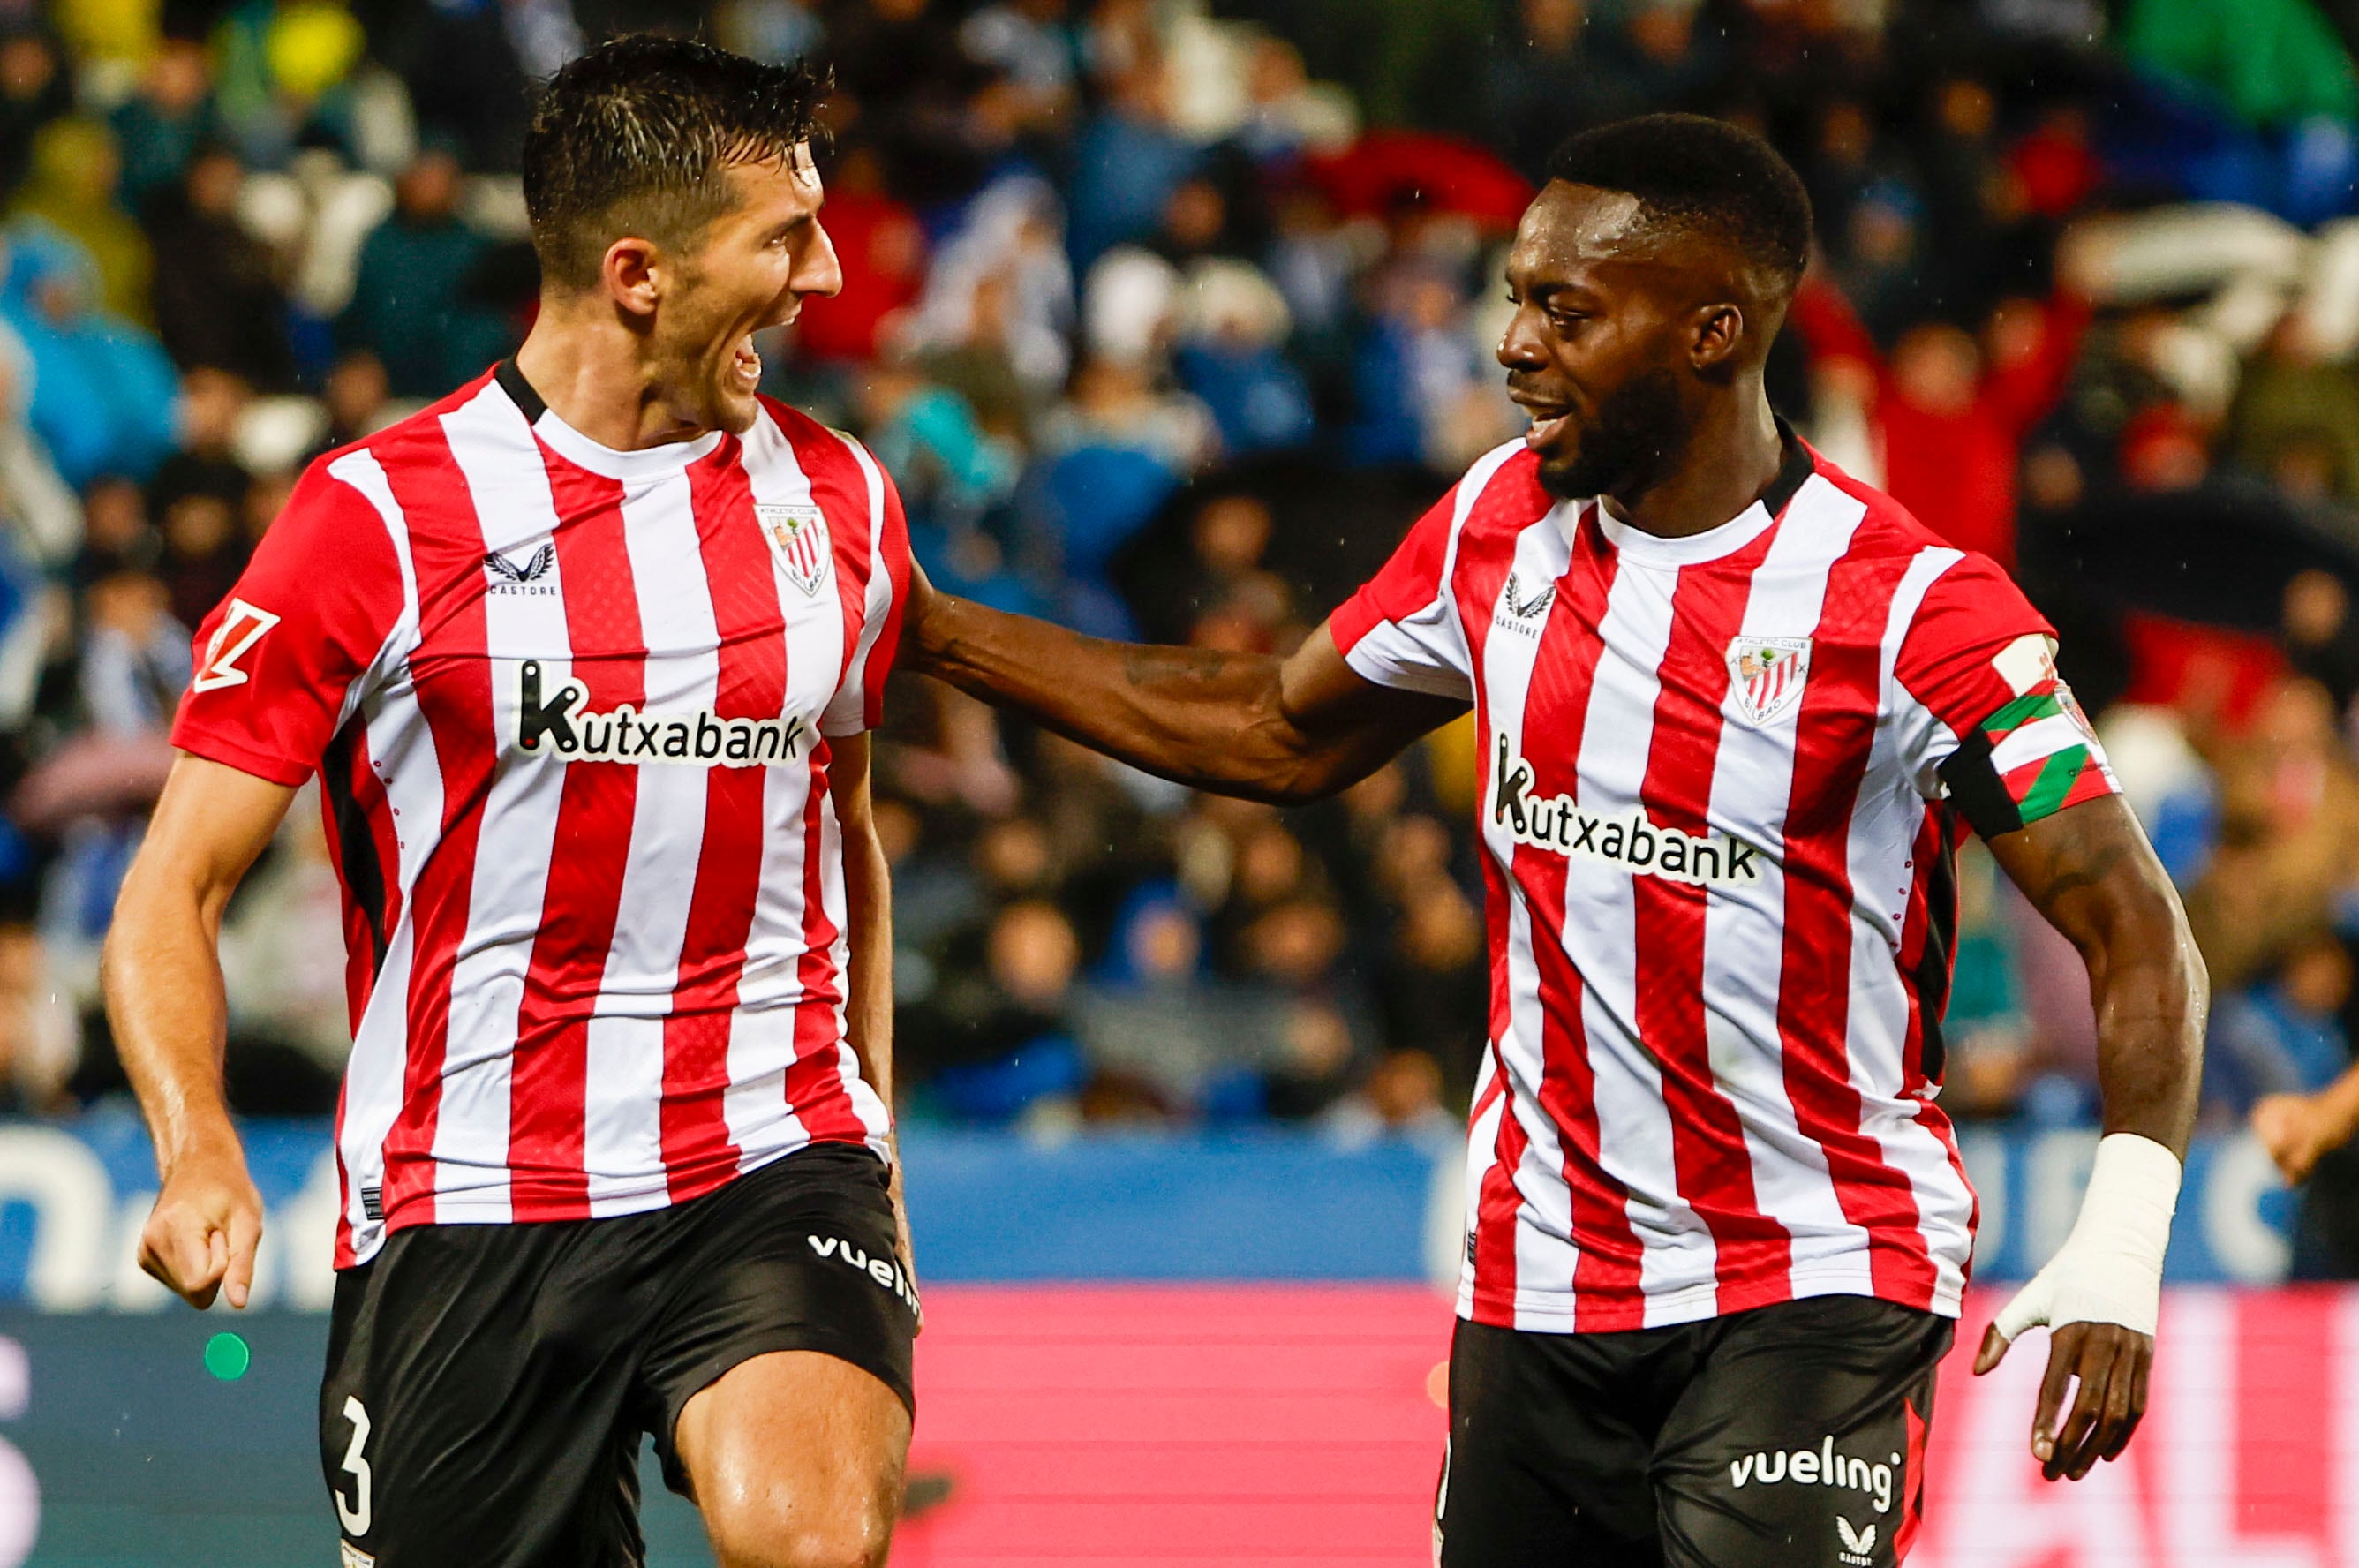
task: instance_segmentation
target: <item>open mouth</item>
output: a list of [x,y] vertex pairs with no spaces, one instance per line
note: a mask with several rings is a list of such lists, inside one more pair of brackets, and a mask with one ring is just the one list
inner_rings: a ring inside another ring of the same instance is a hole
[[759,386],[763,362],[749,333],[736,347],[733,355],[731,369],[733,376],[743,389],[751,391]]
[[1527,447],[1537,450],[1553,444],[1571,424],[1572,415],[1571,410],[1560,406],[1521,403],[1532,423],[1525,437]]

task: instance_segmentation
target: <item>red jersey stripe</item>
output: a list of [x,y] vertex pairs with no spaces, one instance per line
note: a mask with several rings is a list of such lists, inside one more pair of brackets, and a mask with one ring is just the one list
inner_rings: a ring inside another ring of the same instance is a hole
[[[1723,1288],[1786,1279],[1792,1254],[1788,1229],[1759,1208],[1750,1150],[1735,1107],[1715,1081],[1703,1005],[1706,886],[1656,877],[1634,878],[1636,1025],[1658,1060],[1669,1119],[1677,1186],[1713,1235],[1716,1275]],[[1708,837],[1710,802],[1730,680],[1727,650],[1743,629],[1750,581],[1779,533],[1773,527],[1710,569],[1682,569],[1673,589],[1671,633],[1660,667],[1652,739],[1640,799],[1654,825]],[[1788,664],[1780,664],[1772,678],[1782,681]]]
[[[822,846],[833,809],[828,783],[832,749],[823,742],[812,754],[810,790],[805,810],[802,996],[796,1007],[795,1058],[785,1077],[788,1099],[813,1139],[859,1140],[866,1132],[843,1086],[841,1064],[848,982],[833,957],[842,931],[826,907]],[[842,438],[799,415],[779,421],[818,502],[831,518],[873,518],[870,530],[831,528],[837,591],[842,607],[842,667],[850,669],[861,637],[870,574],[875,563],[875,530],[883,525],[871,511],[867,477]]]
[[[637,798],[637,771],[622,763],[584,760],[566,768],[543,907],[519,1004],[516,1052],[511,1083],[510,1168],[531,1178],[515,1188],[514,1213],[517,1220],[586,1218],[591,1214],[586,1166],[587,1031],[618,920]],[[564,463],[542,448],[557,523],[553,539],[571,647],[590,650],[615,641],[640,646],[641,658],[574,658],[570,678],[586,691],[589,708],[644,707],[647,694],[636,585],[624,538],[623,485]]]
[[[734,1171],[740,1153],[729,1133],[723,1104],[730,1079],[728,1048],[761,871],[766,773],[751,769],[718,769],[709,778],[703,844],[691,898],[679,984],[664,1030],[662,1150],[676,1200]],[[719,639],[717,711],[724,717],[776,717],[783,709],[787,676],[785,642],[775,631],[780,615],[770,555],[756,524],[752,495],[733,439],[717,461],[697,464],[690,474],[696,528]]]
[[[1604,1167],[1594,1078],[1583,1015],[1585,984],[1565,942],[1567,862],[1563,856],[1519,844],[1514,867],[1530,909],[1533,959],[1540,980],[1542,1046],[1541,1106],[1560,1131],[1563,1148],[1560,1176],[1568,1187],[1578,1253],[1572,1280],[1577,1327],[1608,1331],[1644,1326],[1644,1303],[1639,1292],[1642,1247],[1628,1216],[1628,1188]],[[1521,724],[1524,735],[1548,735],[1551,752],[1576,760],[1586,739],[1587,719],[1602,643],[1593,636],[1569,635],[1574,627],[1593,629],[1603,622],[1620,559],[1583,508],[1566,572],[1560,581],[1541,646],[1534,660]]]
[[[1489,1038],[1495,1073],[1493,1087],[1502,1101],[1489,1163],[1477,1180],[1470,1262],[1473,1321],[1513,1328],[1518,1279],[1516,1243],[1522,1199],[1515,1179],[1527,1151],[1528,1137],[1518,1117],[1512,1079],[1500,1055],[1500,1043],[1513,1030],[1512,1004],[1506,968],[1494,964],[1491,975]],[[1462,550],[1457,558],[1454,588],[1472,601],[1498,594],[1515,550],[1516,526],[1497,527],[1496,517],[1517,507],[1515,501],[1494,502],[1491,511],[1484,511],[1484,493],[1469,497],[1462,530],[1473,530],[1484,542],[1473,551]],[[1419,582],[1419,572],[1440,573],[1448,553],[1447,534],[1431,525],[1432,513],[1413,533],[1417,572],[1396,574],[1421,604],[1431,600],[1437,588]],[[1485,920],[1494,952],[1505,950],[1512,894],[1494,860],[1484,857]],[[1473,622],[1468,627],[1474,667],[1480,668],[1488,622]],[[1514,490],[1516,483],[1495,471],[1488,486]],[[1478,748],[1477,775],[1486,777],[1491,759]],[[1435,509],[1455,508],[1459,493],[1455,490]],[[1483,700],[1478,694],[1478,725],[1486,724]],[[1349,626],[1337,630],[1338,637],[1351,637]],[[1405,615],[1418,606],[1400,607]]]
[[[452,975],[468,931],[484,799],[489,789],[496,759],[490,671],[483,654],[487,637],[481,536],[468,487],[438,417],[406,425],[401,438],[379,449],[379,459],[408,528],[421,604],[435,602],[440,613],[422,619],[419,646],[409,660],[418,708],[431,736],[442,777],[443,809],[438,853],[424,865],[412,893],[412,920],[417,932],[409,1002],[410,1039],[400,1112],[385,1142],[384,1211],[414,1223],[434,1223],[434,1149],[439,1122],[441,1072],[449,1051]],[[439,405],[445,412],[483,393],[486,376]]]
[[1800,1130],[1821,1147],[1844,1215],[1867,1231],[1872,1279],[1880,1299],[1930,1306],[1936,1280],[1909,1180],[1887,1162],[1875,1139],[1863,1131],[1863,1101],[1851,1075],[1847,1039],[1853,954],[1853,889],[1848,868],[1849,832],[1881,704],[1880,654],[1886,610],[1909,558],[1864,547],[1873,531],[1864,527],[1853,548],[1831,569],[1798,727],[1794,772],[1786,821],[1786,926],[1778,1018],[1787,1088]]

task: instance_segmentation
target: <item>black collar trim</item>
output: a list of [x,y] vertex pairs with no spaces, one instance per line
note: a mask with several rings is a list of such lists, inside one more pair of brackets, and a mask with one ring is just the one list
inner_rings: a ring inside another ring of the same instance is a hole
[[1782,417],[1776,417],[1776,423],[1784,453],[1780,469],[1771,483],[1759,497],[1760,503],[1774,518],[1779,517],[1800,488],[1816,472],[1812,454]]
[[505,392],[525,415],[528,424],[536,424],[548,409],[546,403],[525,377],[515,358],[511,356],[500,362],[495,372],[495,378]]

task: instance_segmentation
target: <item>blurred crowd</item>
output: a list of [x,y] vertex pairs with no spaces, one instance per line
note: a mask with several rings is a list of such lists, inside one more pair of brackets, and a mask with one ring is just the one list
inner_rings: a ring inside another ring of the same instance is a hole
[[[1555,143],[1582,127],[1651,108],[1711,112],[1767,133],[1802,171],[1817,209],[1821,252],[1772,363],[1773,399],[1829,456],[2014,572],[2062,632],[2065,664],[2189,906],[2217,989],[2205,1123],[2318,1105],[2350,1066],[2359,913],[2359,81],[2349,38],[2312,0],[0,0],[0,1105],[58,1112],[123,1088],[95,999],[97,941],[169,755],[165,728],[190,672],[189,630],[228,589],[302,463],[451,389],[520,341],[538,286],[514,169],[531,84],[594,38],[625,29],[690,30],[756,56],[831,62],[826,214],[847,282],[764,350],[768,389],[864,436],[901,484],[919,554],[944,587],[1103,634],[1282,653],[1367,574],[1461,467],[1520,428],[1495,365],[1502,251]],[[1288,814],[1169,788],[917,679],[896,680],[878,753],[879,813],[897,881],[898,1054],[909,1116],[1026,1127],[1286,1121],[1449,1136],[1476,1073],[1488,1009],[1468,732],[1454,726],[1330,804]],[[2079,960],[1968,847],[1945,1104],[1961,1115],[2077,1127],[2094,1114],[2094,1040]],[[347,1040],[332,875],[307,805],[230,909],[232,1097],[258,1115],[328,1109]]]

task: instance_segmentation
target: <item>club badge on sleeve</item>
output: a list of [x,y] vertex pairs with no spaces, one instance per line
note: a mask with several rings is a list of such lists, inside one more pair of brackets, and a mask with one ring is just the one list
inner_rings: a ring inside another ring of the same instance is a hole
[[816,505],[756,503],[755,510],[763,531],[784,574],[807,595],[817,597],[829,573],[832,552],[824,513]]

